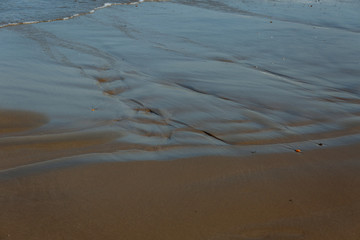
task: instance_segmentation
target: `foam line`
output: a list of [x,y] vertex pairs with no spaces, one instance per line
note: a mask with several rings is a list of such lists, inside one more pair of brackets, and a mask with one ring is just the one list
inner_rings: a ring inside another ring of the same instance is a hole
[[23,25],[33,24],[44,23],[52,22],[57,21],[64,21],[68,20],[81,16],[95,13],[98,10],[106,8],[117,5],[136,5],[145,2],[145,0],[138,0],[140,1],[125,3],[106,3],[103,5],[99,7],[97,7],[93,9],[88,12],[82,13],[78,13],[71,16],[66,17],[62,18],[58,18],[54,19],[37,21],[28,21],[16,23],[9,23],[1,25],[0,24],[0,29],[2,28],[14,26]]

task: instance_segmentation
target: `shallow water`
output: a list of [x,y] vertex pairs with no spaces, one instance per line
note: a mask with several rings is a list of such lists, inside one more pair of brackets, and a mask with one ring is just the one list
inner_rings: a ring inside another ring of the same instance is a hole
[[[178,0],[173,2],[144,3],[137,5],[118,5],[65,21],[13,26],[0,29],[1,52],[0,59],[1,84],[0,95],[0,109],[18,109],[42,113],[50,119],[48,123],[36,130],[24,132],[23,135],[70,133],[88,131],[111,131],[119,133],[118,143],[134,144],[150,151],[173,149],[176,156],[187,153],[196,154],[189,147],[203,148],[216,147],[210,153],[226,154],[227,147],[286,144],[290,149],[301,142],[319,144],[336,137],[357,134],[360,128],[360,66],[359,3],[350,1],[195,1]],[[141,159],[146,158],[142,151],[138,151]]]
[[[4,0],[0,2],[0,26],[5,26],[10,24],[23,23],[35,22],[42,21],[48,21],[58,19],[62,19],[73,16],[79,14],[83,14],[88,13],[93,10],[102,6],[109,2],[102,0]],[[130,0],[115,0],[111,3],[122,3],[131,2]]]

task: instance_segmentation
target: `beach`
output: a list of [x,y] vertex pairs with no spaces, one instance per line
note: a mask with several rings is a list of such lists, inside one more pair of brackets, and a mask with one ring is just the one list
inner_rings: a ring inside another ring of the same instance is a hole
[[359,178],[358,145],[324,150],[316,150],[296,155],[292,153],[243,157],[202,157],[169,161],[137,161],[133,162],[92,164],[52,171],[2,182],[1,189],[2,209],[0,230],[4,239],[199,239],[334,239],[358,239],[360,232]]
[[359,4],[352,1],[266,1],[256,2],[228,0],[224,1],[180,0],[107,3],[82,12],[49,19],[44,17],[36,21],[0,25],[0,239],[210,239],[214,240],[309,239],[360,239],[360,227],[360,107],[360,27]]

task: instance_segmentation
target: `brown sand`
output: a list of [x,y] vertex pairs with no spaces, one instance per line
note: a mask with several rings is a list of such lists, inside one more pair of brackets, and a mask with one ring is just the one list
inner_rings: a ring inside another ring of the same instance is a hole
[[255,155],[243,158],[231,157],[206,157],[169,161],[131,162],[84,165],[1,182],[0,189],[1,210],[0,219],[0,239],[186,239],[247,240],[272,239],[276,240],[299,239],[355,239],[360,239],[360,166],[358,154],[360,145],[328,149],[324,148],[308,152],[266,155]]
[[41,114],[27,111],[11,110],[5,110],[0,109],[0,134],[5,134],[21,132],[39,127],[44,124],[48,122],[48,121],[47,117]]
[[116,148],[116,145],[109,143],[120,135],[115,132],[74,132],[72,133],[65,133],[53,134],[26,136],[8,137],[0,140],[0,156],[1,160],[0,165],[0,170],[6,169],[33,163],[64,157],[79,155],[89,153],[98,153],[112,151]]
[[70,132],[51,133],[41,132],[37,128],[47,123],[48,119],[45,115],[38,113],[28,111],[12,110],[0,110],[0,170],[11,168],[28,164],[64,157],[90,153],[94,153],[114,151],[114,149],[122,149],[114,144],[108,144],[121,135],[116,131],[88,131],[74,130]]

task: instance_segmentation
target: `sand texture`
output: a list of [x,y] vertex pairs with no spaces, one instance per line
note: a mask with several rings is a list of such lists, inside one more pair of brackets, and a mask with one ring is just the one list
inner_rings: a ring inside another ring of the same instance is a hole
[[[359,2],[354,0],[302,1],[189,0],[149,1],[103,6],[80,14],[65,19],[66,9],[61,9],[61,18],[49,19],[50,11],[35,23],[0,25],[0,240],[255,240],[360,240],[360,234],[360,49]],[[73,5],[81,7],[82,2],[75,1]]]
[[0,222],[1,239],[171,239],[217,239],[222,240],[289,239],[343,239],[356,240],[360,235],[360,165],[358,159],[358,145],[338,148],[314,150],[309,152],[252,156],[244,158],[231,157],[206,157],[168,161],[132,162],[95,164],[71,168],[3,181],[0,186],[1,211]]

